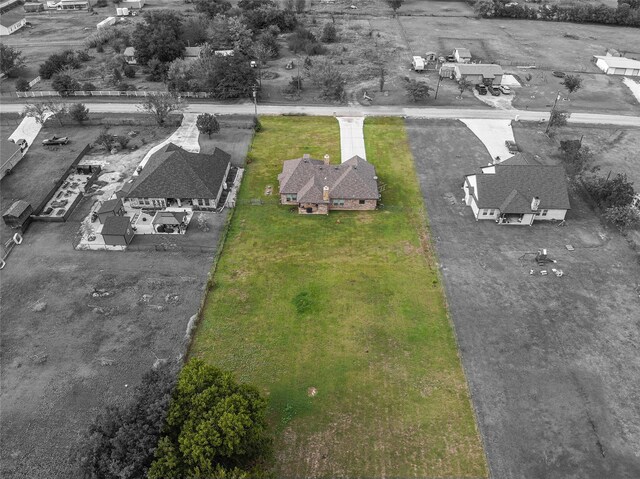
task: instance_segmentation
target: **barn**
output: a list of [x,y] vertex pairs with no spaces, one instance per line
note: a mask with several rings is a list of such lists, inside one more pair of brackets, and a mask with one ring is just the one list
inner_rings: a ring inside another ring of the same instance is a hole
[[608,56],[594,56],[596,65],[604,72],[609,75],[619,75],[640,77],[640,61],[624,57]]

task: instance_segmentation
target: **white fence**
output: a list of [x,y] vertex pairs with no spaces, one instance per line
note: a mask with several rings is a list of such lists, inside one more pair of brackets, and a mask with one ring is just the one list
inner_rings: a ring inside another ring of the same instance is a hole
[[31,87],[35,85],[36,84],[41,81],[41,77],[39,76],[38,76],[32,80],[28,83],[29,87]]
[[[67,92],[63,95],[56,91],[38,91],[16,92],[17,97],[22,98],[32,98],[41,97],[62,96],[70,97],[77,96],[81,97],[94,96],[117,96],[140,97],[152,96],[160,94],[166,94],[166,91],[108,91],[73,91]],[[206,92],[180,92],[178,96],[189,98],[208,98],[212,95]]]

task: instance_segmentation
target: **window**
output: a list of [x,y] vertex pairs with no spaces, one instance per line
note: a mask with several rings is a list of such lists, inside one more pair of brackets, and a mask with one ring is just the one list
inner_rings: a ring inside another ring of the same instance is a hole
[[546,216],[548,212],[548,211],[546,208],[544,211],[543,209],[541,215],[544,216]]
[[489,215],[493,215],[495,214],[495,210],[494,209],[490,209],[492,210],[489,210]]
[[482,214],[483,216],[488,214],[488,211],[483,209],[482,212]]
[[337,206],[339,207],[344,206],[345,200],[343,199],[334,199],[332,200],[332,204],[333,206]]
[[359,200],[359,204],[362,205],[366,204],[365,203],[365,200]]
[[287,194],[285,195],[286,201],[296,201],[297,199],[297,194]]

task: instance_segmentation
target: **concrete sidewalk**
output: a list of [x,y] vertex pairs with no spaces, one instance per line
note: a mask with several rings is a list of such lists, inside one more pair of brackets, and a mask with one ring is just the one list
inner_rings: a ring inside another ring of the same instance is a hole
[[364,121],[364,117],[337,117],[340,127],[341,149],[341,162],[344,162],[355,156],[358,156],[366,160],[366,155],[363,130]]

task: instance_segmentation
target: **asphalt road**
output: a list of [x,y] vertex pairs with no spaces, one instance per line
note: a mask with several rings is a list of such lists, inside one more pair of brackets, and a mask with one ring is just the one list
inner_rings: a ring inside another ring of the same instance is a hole
[[[482,119],[517,119],[529,121],[547,120],[549,116],[549,111],[493,110],[473,109],[404,107],[396,106],[364,107],[360,105],[345,106],[263,105],[257,105],[257,112],[261,115],[272,115],[301,114],[316,116],[400,116],[408,118],[445,119],[477,118]],[[587,124],[606,124],[624,126],[635,126],[640,127],[640,116],[633,115],[612,115],[592,113],[572,113],[569,122]],[[239,114],[253,114],[256,110],[252,102],[238,104],[191,103],[184,111],[194,113],[212,113],[228,115]],[[116,113],[133,113],[139,111],[135,103],[127,102],[85,103],[89,110],[97,112]],[[21,112],[24,107],[23,103],[2,104],[0,112]]]

